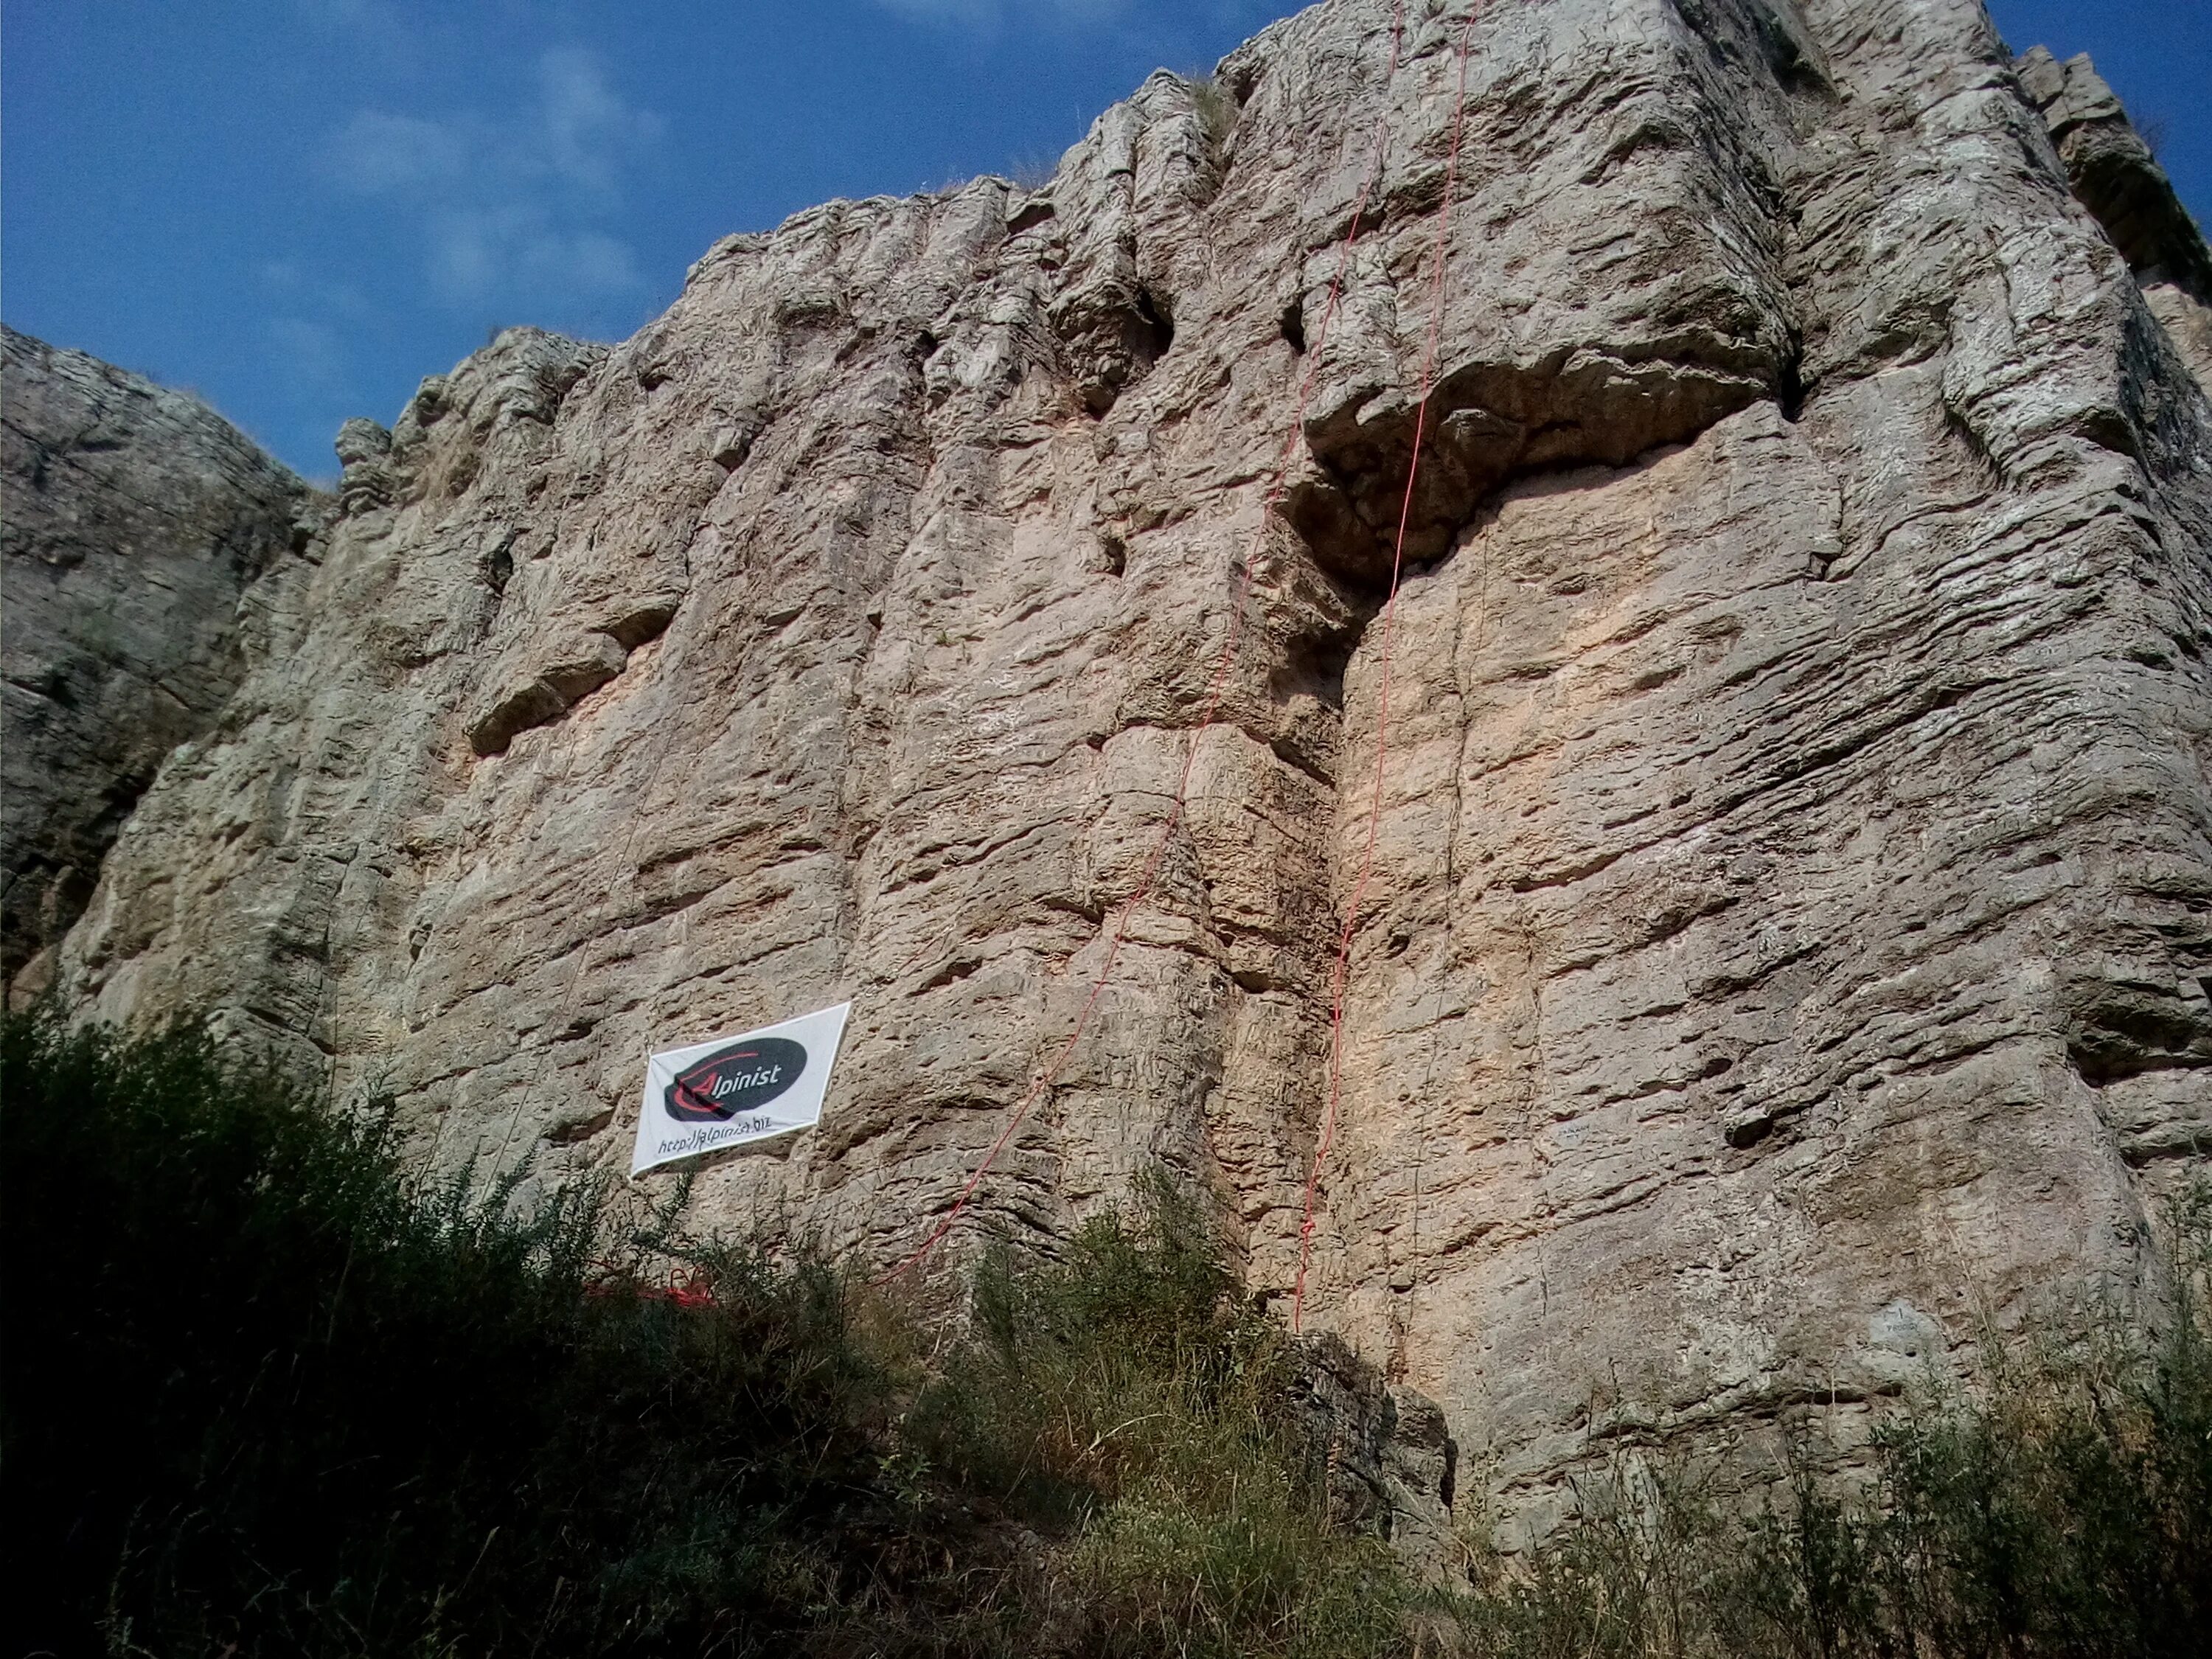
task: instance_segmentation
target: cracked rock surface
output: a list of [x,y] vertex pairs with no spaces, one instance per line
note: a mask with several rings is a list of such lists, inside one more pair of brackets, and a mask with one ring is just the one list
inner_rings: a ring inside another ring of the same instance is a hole
[[4,842],[4,899],[0,899],[0,978],[20,1003],[51,983],[53,949],[84,908],[105,855],[137,800],[174,746],[205,733],[240,678],[255,621],[240,605],[250,586],[289,552],[297,520],[313,512],[313,491],[201,403],[87,356],[0,326],[0,580],[4,580],[4,623],[0,623],[0,710],[5,711],[0,836]]
[[[918,1242],[1073,1028],[1191,761],[1189,798],[1081,1042],[952,1234],[954,1255],[994,1229],[1043,1245],[1162,1161],[1217,1193],[1256,1291],[1286,1293],[1326,1087],[1336,939],[1350,925],[1340,1126],[1321,1186],[1308,1313],[1441,1411],[1420,1455],[1533,1526],[1617,1440],[1820,1412],[1845,1446],[1911,1377],[1976,1365],[1978,1322],[2011,1323],[2061,1283],[2141,1291],[2155,1204],[2212,1153],[2212,447],[2193,225],[2153,211],[2154,165],[2072,66],[2013,59],[1974,0],[1488,0],[1469,33],[1465,137],[1383,720],[1382,603],[1413,432],[1465,0],[1409,7],[1394,70],[1389,0],[1328,0],[1240,47],[1201,88],[1163,73],[1103,117],[1038,191],[988,179],[936,197],[835,203],[709,249],[665,316],[612,348],[515,330],[420,392],[392,429],[348,423],[340,517],[256,585],[244,684],[140,801],[60,967],[87,1012],[139,1020],[200,1006],[327,1070],[344,1099],[391,1103],[425,1160],[534,1158],[541,1176],[624,1167],[646,1053],[851,998],[855,1009],[819,1130],[696,1166],[698,1221],[799,1230],[886,1261]],[[1329,283],[1380,120],[1388,137],[1369,218],[1324,337]],[[1251,562],[1218,717],[1195,728]]]

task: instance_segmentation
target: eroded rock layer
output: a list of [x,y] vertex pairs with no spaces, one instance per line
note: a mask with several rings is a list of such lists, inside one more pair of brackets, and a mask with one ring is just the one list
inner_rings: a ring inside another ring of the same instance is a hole
[[[1382,599],[1413,434],[1466,6],[1372,0],[1329,0],[1232,53],[1206,87],[1155,76],[1030,192],[990,179],[935,198],[834,204],[709,251],[665,317],[611,349],[518,330],[422,389],[393,428],[348,426],[341,519],[255,590],[267,626],[217,731],[179,752],[130,822],[63,967],[87,1009],[131,1018],[200,1005],[325,1063],[347,1098],[392,1102],[427,1159],[534,1158],[544,1174],[623,1164],[646,1051],[851,998],[855,1012],[822,1127],[773,1152],[704,1163],[692,1200],[703,1220],[798,1229],[888,1261],[923,1236],[1075,1024],[1195,750],[1189,799],[1082,1040],[953,1233],[1048,1239],[1161,1161],[1216,1191],[1259,1291],[1287,1290],[1328,1075],[1335,941],[1350,923],[1340,1132],[1322,1176],[1308,1315],[1442,1403],[1459,1459],[1513,1512],[1538,1516],[1607,1438],[1820,1406],[1844,1439],[1873,1402],[2067,1281],[2136,1287],[2154,1201],[2212,1151],[2212,414],[2179,338],[2203,316],[2170,249],[2142,273],[2069,188],[2068,135],[2111,116],[2047,59],[2017,69],[1974,0],[1487,0],[1474,22],[1435,380],[1382,715]],[[1327,337],[1327,295],[1379,121],[1387,148]],[[1196,726],[1251,561],[1218,718]],[[1262,510],[1288,440],[1281,510]]]
[[252,584],[291,547],[314,502],[305,484],[199,402],[73,351],[56,350],[12,329],[0,328],[0,710],[4,710],[4,787],[0,787],[0,841],[4,841],[4,900],[0,900],[0,980],[19,1003],[51,984],[53,949],[82,911],[118,830],[173,746],[205,732],[237,684],[259,639],[255,616],[240,606]]

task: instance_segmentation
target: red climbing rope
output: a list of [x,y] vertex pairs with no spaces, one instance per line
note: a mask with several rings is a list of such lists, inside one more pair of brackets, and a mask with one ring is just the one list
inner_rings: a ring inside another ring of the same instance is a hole
[[1330,1056],[1327,1105],[1304,1193],[1291,1323],[1294,1334],[1301,1328],[1318,1183],[1333,1143],[1340,1113],[1344,1005],[1350,952],[1362,901],[1371,875],[1378,834],[1387,752],[1395,603],[1401,577],[1405,546],[1419,474],[1446,289],[1450,216],[1455,202],[1463,125],[1468,41],[1479,6],[1463,22],[1458,42],[1455,109],[1443,197],[1437,215],[1431,302],[1412,452],[1396,534],[1389,591],[1384,609],[1380,660],[1376,752],[1372,796],[1360,871],[1345,913],[1333,978]]
[[[1106,987],[1135,909],[1146,898],[1187,805],[1189,782],[1197,757],[1199,737],[1212,722],[1226,689],[1243,625],[1258,543],[1282,497],[1300,436],[1325,343],[1338,311],[1352,246],[1360,233],[1388,143],[1389,110],[1387,103],[1376,125],[1374,142],[1345,237],[1340,243],[1320,325],[1310,344],[1294,415],[1264,500],[1260,528],[1241,565],[1226,631],[1208,694],[1185,755],[1170,810],[1132,893],[1121,907],[1107,951],[1074,1024],[1048,1068],[1036,1078],[945,1214],[916,1249],[874,1282],[880,1286],[921,1264],[951,1230],[1011,1138],[1063,1071],[1085,1030]],[[1397,0],[1393,15],[1389,79],[1395,76],[1401,50],[1404,0]]]

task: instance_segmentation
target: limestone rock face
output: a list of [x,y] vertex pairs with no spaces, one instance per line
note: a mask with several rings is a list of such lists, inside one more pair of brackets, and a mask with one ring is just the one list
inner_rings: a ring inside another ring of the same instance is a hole
[[[889,1262],[941,1218],[1038,1076],[1052,1078],[950,1237],[1049,1240],[1161,1162],[1216,1193],[1258,1292],[1288,1295],[1328,1086],[1338,939],[1349,934],[1335,1141],[1321,1170],[1305,1310],[1444,1414],[1420,1455],[1534,1525],[1616,1440],[1818,1407],[1846,1443],[1882,1399],[2069,1282],[2136,1286],[2154,1203],[2212,1153],[2212,408],[2112,230],[2074,197],[2040,64],[2018,70],[1975,0],[1484,0],[1329,3],[1265,31],[1199,88],[1163,74],[1103,117],[1039,191],[987,179],[938,197],[836,203],[709,250],[666,316],[611,349],[517,330],[422,390],[392,428],[346,428],[342,514],[313,551],[262,578],[247,679],[138,805],[62,966],[88,1013],[138,1019],[201,1006],[328,1070],[343,1098],[391,1103],[430,1161],[533,1159],[542,1176],[624,1165],[646,1052],[851,999],[855,1011],[818,1131],[696,1166],[699,1221],[799,1230]],[[1350,258],[1339,255],[1379,137],[1382,161]],[[1405,580],[1383,619],[1401,507]],[[1448,198],[1442,310],[1430,259]]]
[[2045,48],[2036,47],[2018,63],[2023,86],[2041,111],[2076,197],[2089,209],[2136,274],[2149,304],[2202,386],[2212,386],[2212,262],[2202,234],[2124,111],[2085,54],[2059,64]]
[[51,975],[51,951],[82,909],[117,831],[172,748],[205,732],[239,682],[253,621],[238,614],[246,590],[289,552],[313,492],[203,404],[75,351],[56,350],[12,329],[0,328],[0,572],[4,572],[4,623],[0,623],[0,708],[4,713],[4,801],[0,803],[5,887],[0,903],[0,975],[18,1001],[44,988]]

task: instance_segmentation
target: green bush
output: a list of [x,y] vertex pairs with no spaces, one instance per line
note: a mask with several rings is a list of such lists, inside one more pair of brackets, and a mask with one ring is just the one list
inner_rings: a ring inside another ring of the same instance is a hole
[[[622,1229],[599,1188],[576,1188],[518,1209],[511,1184],[416,1183],[400,1170],[388,1123],[342,1121],[276,1078],[225,1060],[196,1036],[127,1042],[10,1018],[0,1033],[0,1169],[4,1169],[6,1546],[12,1577],[7,1650],[263,1655],[709,1651],[808,1622],[829,1567],[810,1540],[842,1523],[873,1474],[890,1379],[854,1334],[846,1282],[818,1263],[781,1268],[735,1249],[672,1264],[651,1227]],[[712,1285],[711,1308],[649,1292],[672,1264]]]
[[1313,1420],[1300,1414],[1305,1352],[1246,1299],[1199,1207],[1163,1179],[1068,1239],[1048,1263],[988,1251],[957,1308],[897,1303],[832,1262],[689,1238],[589,1184],[523,1202],[520,1182],[422,1182],[405,1173],[390,1123],[334,1116],[307,1093],[185,1033],[134,1041],[9,1016],[0,1027],[0,1243],[9,1329],[0,1370],[8,1595],[1,1651],[270,1656],[724,1655],[1431,1656],[1492,1659],[2134,1656],[2198,1652],[2212,1605],[2212,1197],[2182,1206],[2166,1255],[2171,1311],[2154,1339],[2113,1314],[2052,1321],[2041,1346],[1992,1354],[1982,1398],[1932,1397],[1881,1432],[1857,1496],[1838,1490],[1806,1446],[1775,1470],[1653,1449],[1583,1486],[1576,1516],[1538,1550],[1505,1558],[1474,1527],[1451,1584],[1419,1583],[1377,1540],[1331,1531]]
[[1369,1651],[1394,1635],[1411,1585],[1380,1542],[1330,1533],[1320,1467],[1294,1406],[1297,1366],[1283,1328],[1243,1300],[1215,1238],[1192,1200],[1158,1176],[1142,1185],[1135,1213],[1103,1215],[1077,1231],[1056,1265],[1019,1270],[1004,1249],[986,1255],[976,1275],[973,1331],[919,1398],[906,1425],[907,1441],[970,1498],[1066,1540],[1030,1589],[1066,1650],[1096,1654],[1330,1655]]

